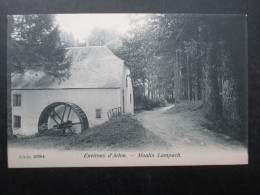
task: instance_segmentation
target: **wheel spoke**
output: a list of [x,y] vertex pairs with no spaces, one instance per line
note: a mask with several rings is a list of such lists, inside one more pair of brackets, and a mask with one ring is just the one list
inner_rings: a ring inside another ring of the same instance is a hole
[[68,114],[66,122],[67,121],[68,121],[70,114],[71,110],[71,106]]
[[85,130],[88,126],[88,121],[86,116],[83,110],[76,105],[69,103],[58,102],[52,104],[45,108],[40,117],[38,124],[42,125],[42,124],[46,123],[46,128],[41,128],[41,125],[38,129],[39,133],[42,129],[59,130],[63,130],[64,132],[79,133]]
[[65,105],[64,112],[63,113],[61,121],[62,119],[62,123],[63,121],[66,110],[66,106],[68,105]]
[[53,116],[48,112],[47,112],[50,117],[55,121],[58,126],[59,124]]
[[53,110],[53,111],[58,117],[61,121],[61,123],[63,123],[63,119],[58,115],[54,109]]

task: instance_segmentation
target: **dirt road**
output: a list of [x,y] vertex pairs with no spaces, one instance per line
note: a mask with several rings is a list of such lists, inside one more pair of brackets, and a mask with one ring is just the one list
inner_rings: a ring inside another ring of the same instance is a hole
[[169,145],[169,149],[172,148],[186,150],[197,150],[227,151],[232,150],[230,151],[241,150],[246,151],[245,145],[237,141],[232,140],[230,137],[223,134],[216,133],[205,128],[203,125],[206,119],[203,116],[202,111],[191,111],[183,112],[175,114],[166,114],[165,111],[169,109],[174,109],[174,104],[169,106],[155,109],[151,111],[144,111],[135,115],[136,119],[142,123],[144,127],[152,132],[163,140]]

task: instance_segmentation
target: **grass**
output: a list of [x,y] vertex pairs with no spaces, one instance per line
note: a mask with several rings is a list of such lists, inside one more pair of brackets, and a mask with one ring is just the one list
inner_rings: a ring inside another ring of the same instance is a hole
[[49,148],[66,149],[68,150],[73,149],[77,149],[79,150],[88,148],[97,149],[141,149],[147,147],[162,145],[165,143],[162,140],[146,129],[135,119],[127,115],[123,115],[123,116],[112,118],[108,121],[100,125],[93,128],[88,129],[84,132],[78,135],[76,134],[59,135],[59,134],[39,136],[33,136],[25,138],[17,139],[13,139],[9,140],[9,144],[12,146],[26,147],[43,148],[41,149]]
[[195,111],[201,108],[202,108],[202,101],[183,101],[177,104],[175,104],[175,106],[165,112],[167,114],[175,114],[188,111]]

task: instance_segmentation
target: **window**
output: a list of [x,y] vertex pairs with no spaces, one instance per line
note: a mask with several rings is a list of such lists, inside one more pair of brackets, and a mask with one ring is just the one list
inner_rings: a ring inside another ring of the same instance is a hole
[[18,107],[21,106],[21,95],[17,94],[14,94],[13,97],[13,105],[14,107]]
[[122,89],[122,95],[124,95],[124,89]]
[[21,126],[21,116],[14,116],[14,128],[20,128]]
[[128,78],[126,76],[126,87],[128,87]]
[[130,105],[132,102],[132,97],[130,93]]
[[96,118],[101,118],[101,109],[96,109]]

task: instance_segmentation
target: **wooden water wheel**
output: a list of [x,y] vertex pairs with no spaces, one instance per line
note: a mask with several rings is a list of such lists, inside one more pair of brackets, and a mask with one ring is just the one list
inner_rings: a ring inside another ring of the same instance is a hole
[[75,104],[66,102],[56,102],[46,107],[41,114],[39,119],[38,126],[38,130],[40,133],[45,131],[48,130],[62,130],[63,132],[80,133],[88,128],[89,126],[87,117],[84,112],[80,107]]

